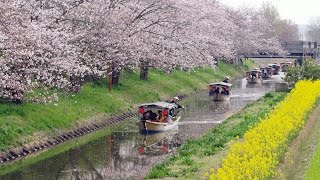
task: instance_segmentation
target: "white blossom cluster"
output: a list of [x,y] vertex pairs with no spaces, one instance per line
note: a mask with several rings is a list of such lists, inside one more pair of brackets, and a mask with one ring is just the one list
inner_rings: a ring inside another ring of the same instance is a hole
[[208,0],[58,0],[0,0],[0,98],[16,101],[22,101],[26,92],[32,89],[34,84],[46,87],[53,87],[70,91],[79,91],[85,81],[105,77],[111,64],[115,64],[119,67],[134,68],[139,67],[141,62],[147,62],[151,66],[168,71],[177,68],[185,69],[213,65],[216,58],[223,58],[230,61],[237,56],[262,52],[271,53],[283,53],[277,38],[272,36],[272,29],[261,12],[230,9],[216,1]]

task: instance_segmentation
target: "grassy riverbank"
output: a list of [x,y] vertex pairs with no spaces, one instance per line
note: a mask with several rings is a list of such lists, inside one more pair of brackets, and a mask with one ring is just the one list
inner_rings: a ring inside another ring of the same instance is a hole
[[[317,124],[318,128],[316,129],[314,128],[315,133],[313,134],[317,134],[313,137],[315,138],[314,141],[316,143],[312,145],[315,146],[316,146],[315,151],[314,151],[310,162],[309,163],[305,177],[305,179],[310,180],[316,179],[320,177],[320,170],[319,172],[320,166],[320,131],[319,129],[320,125],[318,116],[317,117]],[[318,114],[319,115],[320,110],[319,109],[317,116]]]
[[317,179],[320,175],[319,169],[320,167],[320,146],[319,142],[320,136],[320,123],[319,119],[320,109],[320,105],[318,101],[317,105],[309,115],[303,128],[295,139],[290,144],[284,158],[280,163],[277,169],[277,172],[274,179]]
[[[60,93],[58,102],[46,104],[28,103],[21,105],[16,105],[8,103],[0,103],[0,151],[2,151],[27,143],[80,126],[91,121],[99,121],[104,119],[109,116],[134,108],[136,104],[144,102],[167,99],[175,95],[182,94],[190,94],[200,90],[206,89],[209,82],[215,81],[219,81],[225,76],[235,77],[244,73],[245,67],[240,67],[219,63],[219,67],[215,70],[211,68],[197,69],[191,72],[175,71],[172,74],[168,75],[158,70],[150,70],[149,75],[149,79],[145,81],[139,80],[139,72],[123,72],[121,76],[119,86],[113,88],[112,92],[108,92],[106,82],[96,83],[89,83],[84,86],[80,93],[72,94]],[[247,61],[248,65],[252,65],[252,62]]]
[[179,150],[179,154],[172,157],[167,161],[152,168],[147,177],[151,179],[157,178],[172,177],[182,179],[201,179],[207,171],[208,173],[212,167],[217,168],[217,166],[221,164],[222,159],[225,154],[225,150],[231,140],[235,140],[243,137],[243,134],[258,123],[259,123],[261,119],[265,118],[268,112],[272,110],[277,103],[284,99],[286,93],[267,93],[264,97],[255,102],[248,105],[240,112],[230,117],[217,127],[209,131],[203,136],[198,139],[187,141]]

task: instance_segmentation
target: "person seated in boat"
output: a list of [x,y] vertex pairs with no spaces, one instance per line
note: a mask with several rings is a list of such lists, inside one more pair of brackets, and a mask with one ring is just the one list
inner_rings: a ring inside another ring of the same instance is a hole
[[151,111],[150,114],[150,120],[152,121],[156,121],[157,117],[157,114]]
[[267,70],[265,67],[263,70],[264,75],[266,76],[268,71]]
[[151,111],[151,110],[144,112],[143,115],[142,120],[149,120],[150,119]]
[[228,87],[223,87],[221,93],[221,94],[225,95],[229,95],[229,91]]
[[220,88],[218,86],[216,89],[215,87],[214,93],[217,94],[220,92]]
[[170,101],[169,103],[173,103],[177,105],[179,109],[180,108],[184,108],[182,106],[177,103],[177,101],[181,100],[176,96],[177,97],[173,97]]
[[225,95],[230,95],[229,87],[225,87]]
[[220,93],[224,95],[225,95],[226,92],[224,87],[222,87],[222,89]]
[[160,109],[158,112],[158,116],[157,121],[161,122],[165,122],[165,117]]
[[251,78],[257,78],[257,68],[253,69],[256,71],[251,71]]
[[229,83],[229,77],[227,77],[221,82]]
[[210,86],[210,88],[209,95],[213,95],[215,93],[216,87],[214,86]]

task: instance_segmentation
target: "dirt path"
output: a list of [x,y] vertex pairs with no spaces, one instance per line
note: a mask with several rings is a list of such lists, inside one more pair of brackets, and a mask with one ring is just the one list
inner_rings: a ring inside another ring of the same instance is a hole
[[304,179],[305,173],[311,158],[316,146],[317,137],[319,137],[320,133],[320,117],[319,119],[320,111],[320,105],[318,105],[309,116],[304,128],[300,132],[299,134],[288,147],[288,150],[283,160],[278,167],[275,179],[290,179],[288,180]]

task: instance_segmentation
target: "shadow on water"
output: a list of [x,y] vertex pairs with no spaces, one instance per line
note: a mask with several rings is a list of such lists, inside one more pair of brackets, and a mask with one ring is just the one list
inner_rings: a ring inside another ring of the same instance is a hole
[[[138,128],[134,129],[129,129],[125,132],[115,132],[111,135],[91,142],[37,163],[15,172],[0,177],[0,179],[21,179],[25,180],[38,179],[47,179],[45,180],[55,179],[141,179],[151,167],[171,155],[177,152],[177,150],[187,139],[198,137],[204,133],[209,129],[214,127],[228,117],[241,109],[247,104],[258,99],[268,91],[274,90],[274,83],[282,78],[275,76],[275,77],[257,84],[247,84],[246,79],[240,79],[233,82],[232,93],[230,101],[223,101],[219,102],[209,101],[208,92],[205,91],[189,97],[185,104],[185,109],[181,114],[181,119],[179,123],[178,131],[172,131],[149,135],[143,135],[138,132]],[[131,119],[134,124],[136,119]]]

